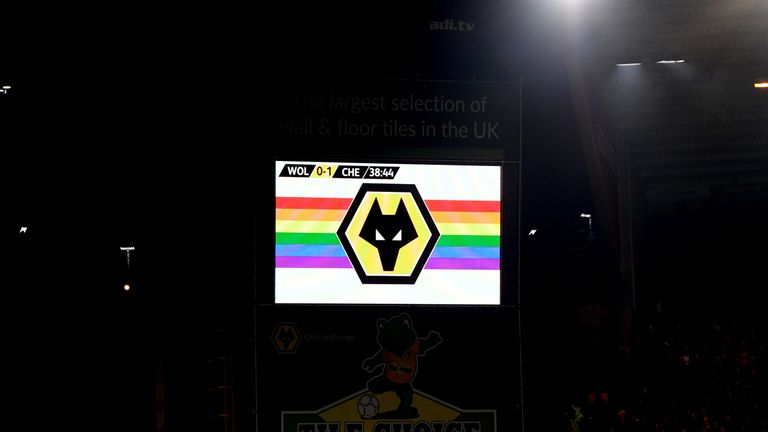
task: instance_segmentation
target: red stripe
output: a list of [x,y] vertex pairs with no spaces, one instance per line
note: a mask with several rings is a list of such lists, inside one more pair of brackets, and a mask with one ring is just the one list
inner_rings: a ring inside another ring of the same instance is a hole
[[352,198],[317,198],[295,197],[276,197],[276,208],[312,209],[340,209],[344,210],[348,209],[352,201]]
[[472,212],[500,212],[500,201],[487,201],[455,200],[426,200],[426,204],[430,211],[441,212],[439,211]]

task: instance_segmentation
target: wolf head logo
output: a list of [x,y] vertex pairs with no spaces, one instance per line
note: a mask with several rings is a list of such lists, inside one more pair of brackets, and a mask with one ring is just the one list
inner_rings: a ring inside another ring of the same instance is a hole
[[282,327],[277,334],[277,339],[282,345],[284,349],[288,349],[291,345],[295,338],[295,334],[291,328]]
[[351,263],[363,284],[415,284],[421,271],[425,266],[440,236],[439,232],[426,204],[414,184],[363,183],[350,205],[337,230],[337,237]]
[[407,209],[401,198],[398,204],[397,209],[394,215],[383,215],[378,199],[375,200],[359,234],[361,238],[377,248],[383,269],[388,272],[394,270],[400,249],[418,237],[418,234],[410,217]]

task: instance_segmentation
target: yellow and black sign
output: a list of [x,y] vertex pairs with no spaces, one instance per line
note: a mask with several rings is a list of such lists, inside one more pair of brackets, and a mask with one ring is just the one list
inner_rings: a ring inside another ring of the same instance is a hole
[[[519,431],[522,427],[522,401],[518,327],[518,308],[510,306],[480,307],[447,307],[396,305],[372,305],[353,307],[344,304],[328,305],[297,304],[283,305],[259,305],[255,309],[256,348],[272,345],[276,329],[293,336],[292,331],[301,330],[301,341],[297,351],[289,355],[270,349],[257,350],[256,373],[257,429],[272,432],[498,432]],[[334,340],[333,335],[349,335],[346,341]]]
[[416,186],[412,184],[387,184],[365,183],[361,187],[349,208],[337,232],[338,237],[359,277],[363,283],[378,284],[390,283],[414,284],[427,261],[440,235],[436,225]]
[[414,391],[412,397],[413,406],[418,406],[421,413],[417,418],[391,419],[371,415],[388,406],[396,407],[400,401],[391,391],[378,396],[374,395],[367,390],[363,390],[348,396],[321,410],[304,412],[283,412],[282,432],[402,432],[406,431],[417,432],[496,432],[496,410],[478,410],[466,411],[419,391]]
[[361,362],[362,368],[373,375],[368,381],[365,389],[353,393],[334,403],[316,411],[306,411],[282,412],[281,432],[496,432],[496,414],[494,409],[466,411],[415,389],[412,384],[418,369],[419,358],[441,344],[443,340],[440,332],[431,329],[423,338],[416,332],[411,316],[404,312],[387,318],[380,318],[376,321],[378,350]]
[[294,353],[301,341],[301,336],[294,323],[287,323],[283,322],[276,325],[272,335],[272,340],[276,348],[279,353]]

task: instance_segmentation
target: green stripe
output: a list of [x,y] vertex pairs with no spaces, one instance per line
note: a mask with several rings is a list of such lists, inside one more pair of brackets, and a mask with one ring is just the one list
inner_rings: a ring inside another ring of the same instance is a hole
[[[307,244],[330,245],[338,245],[339,241],[335,233],[276,233],[276,244]],[[439,239],[437,246],[491,246],[500,247],[500,236],[472,236],[450,235],[442,235]]]
[[288,233],[278,232],[276,235],[276,244],[307,244],[330,245],[338,245],[339,243],[336,233]]
[[493,246],[500,247],[500,236],[473,236],[451,235],[442,235],[438,241],[437,246]]

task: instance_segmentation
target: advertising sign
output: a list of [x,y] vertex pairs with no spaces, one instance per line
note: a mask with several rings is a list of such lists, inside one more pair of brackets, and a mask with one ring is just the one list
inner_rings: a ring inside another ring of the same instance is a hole
[[424,307],[264,305],[256,309],[257,341],[257,405],[260,430],[287,432],[488,432],[516,430],[521,422],[521,392],[517,308],[510,306],[447,307]]

